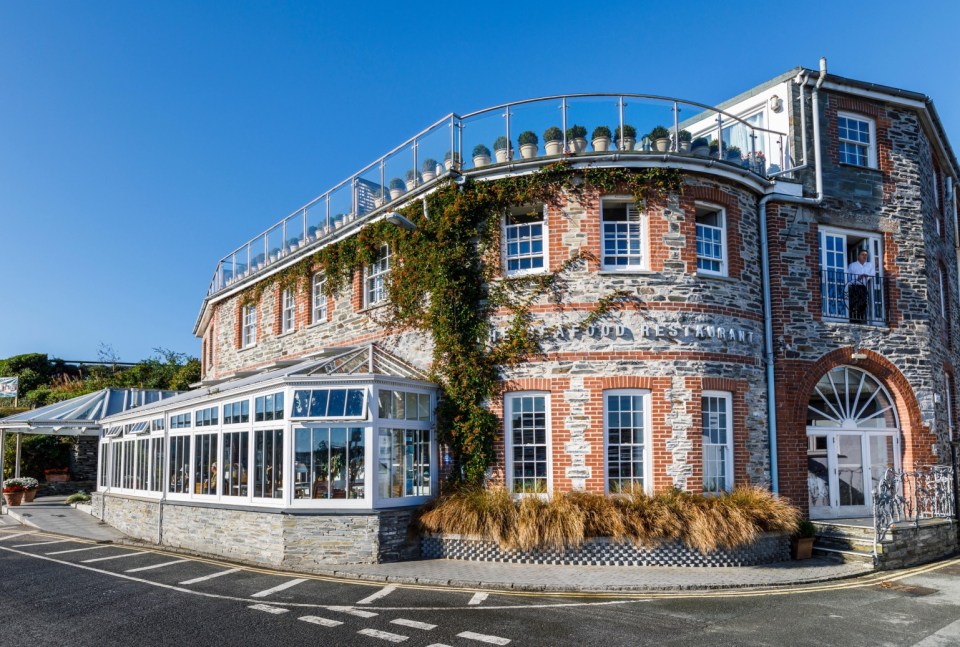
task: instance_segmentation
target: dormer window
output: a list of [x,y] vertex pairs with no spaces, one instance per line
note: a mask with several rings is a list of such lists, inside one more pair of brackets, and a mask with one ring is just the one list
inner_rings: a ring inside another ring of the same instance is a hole
[[873,168],[877,167],[875,124],[873,120],[861,115],[839,112],[837,118],[839,161],[843,164]]

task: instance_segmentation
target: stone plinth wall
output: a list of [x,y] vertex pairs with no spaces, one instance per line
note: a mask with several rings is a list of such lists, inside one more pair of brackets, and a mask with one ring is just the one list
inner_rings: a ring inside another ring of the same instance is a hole
[[767,533],[752,544],[734,549],[721,549],[705,554],[679,543],[671,543],[658,546],[637,546],[628,542],[619,542],[604,538],[592,538],[579,547],[562,550],[504,550],[495,542],[476,538],[451,535],[431,535],[421,538],[421,551],[424,558],[441,558],[480,561],[545,564],[616,566],[681,566],[698,567],[749,566],[790,560],[790,537],[781,533]]
[[39,490],[37,496],[43,497],[48,496],[64,496],[83,491],[84,492],[91,493],[96,489],[97,485],[95,480],[73,480],[65,482],[50,483],[41,480]]
[[249,508],[227,508],[204,504],[156,500],[100,493],[94,493],[92,514],[131,537],[197,553],[230,559],[234,561],[306,572],[325,571],[330,565],[356,563],[374,563],[416,558],[419,552],[417,542],[407,537],[412,515],[412,510],[295,512]]
[[894,527],[889,531],[886,539],[882,542],[878,556],[877,568],[884,570],[903,568],[936,560],[960,552],[960,544],[958,538],[958,523],[954,520],[931,520],[921,522],[920,528],[906,527]]

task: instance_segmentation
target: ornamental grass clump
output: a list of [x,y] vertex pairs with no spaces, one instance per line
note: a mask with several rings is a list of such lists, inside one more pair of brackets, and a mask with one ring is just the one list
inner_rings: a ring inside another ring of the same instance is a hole
[[587,538],[606,537],[616,541],[627,540],[639,546],[654,546],[664,543],[679,542],[704,554],[720,548],[730,549],[753,543],[762,532],[796,532],[799,511],[762,488],[741,488],[714,497],[671,489],[650,496],[639,490],[629,491],[610,496],[584,492],[556,493],[551,496],[527,496],[517,499],[502,488],[464,487],[435,501],[420,517],[421,527],[431,532],[472,536],[495,541],[504,549],[561,549],[580,546]]

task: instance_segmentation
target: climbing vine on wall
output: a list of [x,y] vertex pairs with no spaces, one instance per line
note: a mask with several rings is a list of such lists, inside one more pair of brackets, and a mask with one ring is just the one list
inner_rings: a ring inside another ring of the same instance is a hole
[[[495,440],[501,428],[497,419],[484,404],[497,398],[502,388],[501,371],[538,354],[549,330],[533,329],[530,306],[547,300],[562,308],[567,275],[595,258],[581,252],[564,261],[555,271],[526,277],[505,278],[501,275],[500,248],[501,219],[510,206],[542,203],[557,205],[564,192],[581,198],[588,194],[631,193],[639,204],[649,197],[680,190],[681,174],[673,169],[573,168],[563,161],[527,175],[503,179],[444,183],[431,193],[399,211],[417,227],[410,231],[383,221],[363,227],[354,235],[326,246],[299,263],[278,273],[273,280],[253,286],[240,299],[242,304],[257,302],[266,284],[279,284],[281,288],[307,289],[313,272],[324,271],[328,294],[336,294],[350,285],[353,275],[375,261],[384,242],[389,245],[394,259],[389,280],[388,327],[418,329],[430,334],[434,342],[432,377],[443,389],[437,412],[438,440],[451,446],[458,469],[453,478],[479,484],[495,458]],[[584,317],[585,326],[629,302],[629,295],[614,291],[602,297],[596,309]],[[509,312],[505,334],[491,343],[492,313]]]

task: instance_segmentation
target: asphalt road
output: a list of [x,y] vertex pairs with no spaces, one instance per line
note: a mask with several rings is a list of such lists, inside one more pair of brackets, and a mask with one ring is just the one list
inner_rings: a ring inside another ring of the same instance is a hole
[[960,644],[960,559],[898,575],[874,575],[857,580],[763,592],[588,596],[537,595],[369,584],[272,572],[128,547],[97,544],[47,535],[22,527],[4,527],[0,539],[0,646],[39,644],[47,646],[248,645],[307,645],[481,647],[486,645],[605,646],[769,645],[779,647],[806,645],[899,646],[937,647]]

